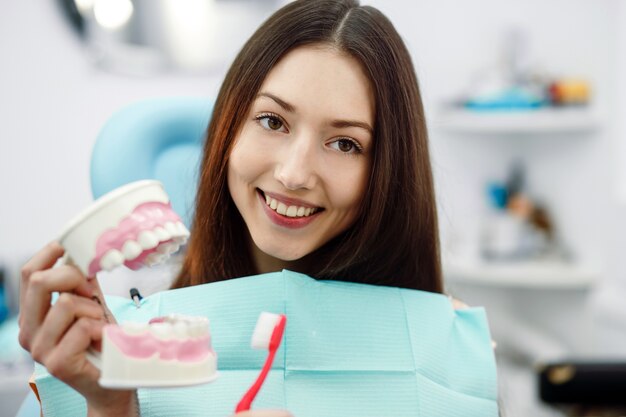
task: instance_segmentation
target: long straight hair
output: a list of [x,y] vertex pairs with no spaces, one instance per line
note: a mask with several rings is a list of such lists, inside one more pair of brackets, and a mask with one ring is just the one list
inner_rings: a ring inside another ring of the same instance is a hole
[[290,3],[276,12],[257,30],[244,46],[229,69],[217,98],[207,134],[198,186],[192,234],[181,272],[173,284],[176,288],[256,274],[249,245],[247,228],[228,192],[227,173],[229,155],[246,115],[267,74],[284,55],[295,48],[306,45],[328,45],[357,59],[368,77],[374,93],[376,114],[374,126],[373,157],[366,193],[354,224],[347,230],[302,260],[307,269],[302,271],[318,279],[338,280],[442,292],[442,287],[436,207],[423,106],[411,58],[401,38],[387,18],[375,8],[364,6],[353,0],[301,0]]

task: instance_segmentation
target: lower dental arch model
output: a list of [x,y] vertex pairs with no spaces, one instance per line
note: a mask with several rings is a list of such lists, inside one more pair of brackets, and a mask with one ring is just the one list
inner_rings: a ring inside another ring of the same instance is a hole
[[100,385],[113,388],[156,387],[180,386],[210,382],[217,377],[217,357],[211,346],[208,318],[196,316],[170,315],[153,319],[148,323],[125,322],[121,325],[108,325],[104,327],[101,361],[101,370]]

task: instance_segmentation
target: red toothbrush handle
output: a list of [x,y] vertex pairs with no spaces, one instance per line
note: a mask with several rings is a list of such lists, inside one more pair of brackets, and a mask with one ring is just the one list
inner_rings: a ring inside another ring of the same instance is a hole
[[241,399],[236,408],[236,413],[249,410],[251,406],[252,402],[255,398],[271,368],[274,357],[276,353],[276,350],[271,350],[266,360],[262,370],[255,382]]
[[280,345],[283,335],[286,323],[286,316],[281,314],[279,322],[274,329],[272,333],[269,345],[269,353],[262,369],[254,384],[250,388],[242,398],[236,408],[236,413],[249,410],[252,402],[255,398],[270,370],[276,353]]

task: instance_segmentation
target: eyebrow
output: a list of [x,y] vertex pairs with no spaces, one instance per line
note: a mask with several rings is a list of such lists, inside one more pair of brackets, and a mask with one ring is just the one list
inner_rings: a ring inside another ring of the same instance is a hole
[[[331,126],[335,128],[339,128],[356,127],[361,128],[367,131],[371,134],[373,134],[373,129],[368,123],[360,121],[354,120],[342,120],[339,119],[331,121]],[[269,98],[274,101],[286,111],[292,113],[296,113],[296,108],[291,104],[278,97],[273,94],[266,92],[260,92],[256,97],[265,97]]]
[[285,110],[292,113],[296,112],[296,108],[292,105],[283,100],[276,96],[270,93],[265,92],[261,92],[256,96],[259,97],[266,97],[271,99],[277,103],[279,105]]

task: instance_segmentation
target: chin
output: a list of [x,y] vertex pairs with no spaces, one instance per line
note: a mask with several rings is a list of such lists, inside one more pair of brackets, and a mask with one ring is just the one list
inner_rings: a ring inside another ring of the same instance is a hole
[[282,261],[289,262],[298,260],[312,252],[312,249],[309,250],[304,248],[294,248],[293,246],[285,245],[279,246],[272,243],[262,242],[258,242],[257,246],[261,251],[267,255]]

